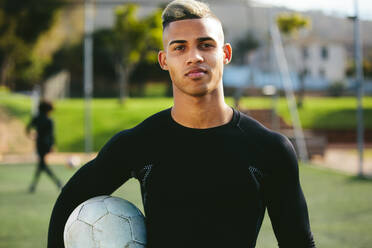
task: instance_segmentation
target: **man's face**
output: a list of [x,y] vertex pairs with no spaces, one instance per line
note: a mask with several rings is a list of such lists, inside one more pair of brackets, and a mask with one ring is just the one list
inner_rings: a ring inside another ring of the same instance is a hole
[[212,18],[202,18],[200,19],[191,19],[172,22],[169,25],[164,31],[163,38],[164,51],[160,51],[158,56],[160,65],[164,70],[168,70],[175,90],[191,96],[203,96],[219,88],[222,83],[223,66],[231,61],[231,46],[228,44],[224,44],[224,38],[221,24],[216,20]]

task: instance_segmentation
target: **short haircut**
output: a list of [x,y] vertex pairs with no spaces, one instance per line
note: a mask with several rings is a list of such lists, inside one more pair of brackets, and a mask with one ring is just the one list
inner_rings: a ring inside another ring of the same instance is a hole
[[47,101],[44,100],[40,102],[39,107],[39,113],[41,113],[45,114],[53,110],[53,106],[52,103],[51,103]]
[[192,19],[199,19],[209,17],[213,18],[219,21],[219,20],[212,12],[207,4],[199,1],[193,0],[174,0],[167,5],[162,14],[162,20],[163,30],[172,22],[181,20]]

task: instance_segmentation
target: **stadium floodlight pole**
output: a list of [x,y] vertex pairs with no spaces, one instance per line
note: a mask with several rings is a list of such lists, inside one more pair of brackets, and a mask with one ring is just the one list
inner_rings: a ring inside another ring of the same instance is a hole
[[84,22],[85,20],[84,29],[84,86],[85,108],[85,152],[88,153],[92,152],[93,145],[92,130],[92,111],[91,107],[93,88],[93,39],[92,35],[94,28],[94,0],[85,0],[84,11],[85,15]]
[[292,121],[294,128],[295,141],[298,149],[300,159],[303,163],[308,161],[308,154],[304,134],[302,128],[301,123],[298,112],[292,84],[292,80],[290,74],[287,61],[285,55],[284,50],[279,31],[278,26],[271,20],[270,27],[270,32],[273,43],[274,50],[275,56],[281,77],[290,111]]
[[358,6],[358,1],[354,0],[355,16],[349,17],[354,23],[354,50],[356,74],[357,98],[357,143],[359,159],[358,160],[358,176],[363,177],[363,162],[364,140],[364,131],[363,108],[362,102],[363,96],[363,73],[362,60],[363,62],[362,48],[360,36],[360,26]]

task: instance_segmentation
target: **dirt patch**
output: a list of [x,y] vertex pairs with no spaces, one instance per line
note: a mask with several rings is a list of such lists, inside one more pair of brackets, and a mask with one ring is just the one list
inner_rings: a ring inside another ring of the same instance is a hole
[[0,154],[17,153],[32,153],[34,149],[34,144],[33,140],[26,136],[25,129],[25,124],[19,120],[13,117],[2,107],[0,107]]
[[[83,165],[94,158],[98,154],[94,153],[87,154],[83,153],[63,153],[51,152],[46,156],[46,160],[47,164],[56,165],[63,165],[70,168],[79,167]],[[1,157],[0,161],[0,165],[3,164],[9,164],[30,163],[36,163],[38,159],[36,153],[27,153],[21,154],[5,154]]]
[[[341,171],[354,175],[358,174],[360,169],[359,166],[359,159],[358,154],[356,148],[356,144],[352,145],[348,144],[339,144],[337,145],[329,145],[326,150],[324,156],[320,157],[314,157],[311,162],[316,165],[329,168],[334,170]],[[364,154],[362,171],[365,176],[372,177],[372,156],[369,154],[372,153],[372,144],[366,144]]]

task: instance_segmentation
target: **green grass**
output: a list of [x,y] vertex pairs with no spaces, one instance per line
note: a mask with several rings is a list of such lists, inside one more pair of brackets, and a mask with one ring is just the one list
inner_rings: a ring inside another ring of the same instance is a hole
[[14,116],[20,119],[25,123],[27,122],[30,117],[31,109],[31,101],[29,97],[23,95],[0,92],[0,107],[4,107],[10,115]]
[[[99,150],[106,141],[116,133],[121,130],[133,127],[149,116],[173,105],[172,98],[157,98],[128,98],[124,105],[120,105],[117,99],[94,99],[92,104],[93,108],[92,112],[94,141],[94,150]],[[356,125],[356,101],[353,97],[331,98],[305,98],[304,107],[298,111],[304,128],[309,129],[313,128],[328,129],[355,129]],[[84,101],[81,99],[58,100],[55,104],[55,110],[52,114],[52,118],[55,119],[57,147],[57,151],[74,151],[76,152],[84,150]],[[6,108],[9,113],[20,119],[25,123],[30,119],[31,102],[29,97],[14,94],[0,93],[0,105]],[[262,97],[248,97],[243,99],[241,104],[243,108],[259,109],[271,107],[271,99]],[[363,102],[365,126],[367,128],[372,129],[372,97],[365,97]],[[288,123],[292,123],[285,98],[280,98],[278,108],[279,113]],[[231,98],[227,98],[228,104],[232,105],[233,102]]]
[[[298,109],[302,125],[307,129],[354,129],[356,126],[356,116],[357,102],[355,97],[342,97],[338,98],[324,97],[306,97],[302,108]],[[251,97],[243,99],[241,105],[246,108],[255,108],[259,109],[264,108],[271,108],[272,102],[270,98],[260,98]],[[363,97],[364,123],[366,128],[372,129],[372,97]],[[287,123],[291,123],[291,118],[287,102],[285,98],[280,98],[278,105],[278,114],[283,117]]]
[[147,83],[145,86],[145,91],[144,93],[146,97],[162,97],[166,95],[168,89],[168,85],[167,84],[153,83]]
[[[327,248],[366,248],[371,247],[372,239],[370,232],[372,228],[372,181],[359,179],[342,174],[309,166],[300,166],[301,184],[307,200],[310,215],[311,227],[318,247]],[[57,189],[45,175],[42,176],[35,194],[27,194],[27,188],[33,175],[34,165],[28,164],[19,164],[17,165],[0,165],[0,248],[33,248],[46,246],[48,224],[52,208],[58,195]],[[143,210],[137,181],[131,179],[113,194],[131,201]],[[269,219],[266,215],[259,237],[257,248],[268,248],[277,247],[275,238],[272,231]],[[51,166],[54,172],[65,181],[76,171],[62,166]]]
[[[94,140],[94,150],[99,150],[104,143],[116,133],[124,129],[131,128],[139,123],[149,116],[161,110],[171,106],[171,99],[161,98],[157,99],[128,99],[124,105],[119,105],[117,99],[98,99],[94,100],[92,105],[93,109],[92,113]],[[56,126],[58,149],[62,151],[83,151],[84,143],[84,101],[80,100],[65,100],[57,102],[56,107],[56,111],[52,114],[55,120]]]
[[[30,164],[19,164],[17,165],[0,165],[0,248],[27,248],[46,247],[47,234],[50,215],[55,201],[58,195],[58,191],[56,187],[47,176],[42,174],[35,193],[31,194],[27,193],[28,186],[31,181],[34,171],[34,165]],[[130,180],[126,185],[114,193],[129,200],[135,204],[143,211],[138,184],[135,180]],[[62,166],[50,166],[56,175],[65,182],[72,176],[75,171]]]

